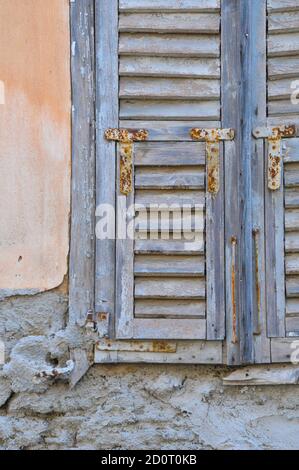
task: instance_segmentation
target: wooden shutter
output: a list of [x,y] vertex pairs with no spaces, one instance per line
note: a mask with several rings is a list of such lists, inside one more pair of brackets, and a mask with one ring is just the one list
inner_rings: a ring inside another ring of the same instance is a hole
[[[269,190],[267,170],[265,181],[266,252],[267,292],[267,332],[269,337],[275,338],[294,337],[299,336],[299,181],[298,177],[299,161],[299,140],[296,135],[291,138],[286,138],[276,143],[281,154],[281,175],[279,188],[275,190]],[[295,91],[291,83],[298,79],[299,49],[299,0],[280,1],[276,0],[268,0],[268,127],[291,123],[298,124],[299,105],[291,102],[291,94]],[[273,360],[281,360],[281,342],[272,340],[272,352]],[[265,150],[265,169],[268,164],[268,152],[266,143]],[[282,357],[286,358],[286,354],[282,353]],[[288,358],[291,350],[289,349]]]
[[[174,133],[173,138],[177,137],[178,141],[149,141],[135,144],[133,154],[134,162],[135,184],[129,196],[122,196],[118,206],[119,210],[123,212],[125,206],[136,205],[135,229],[134,240],[116,240],[116,334],[117,338],[158,339],[207,339],[209,330],[210,339],[222,339],[224,335],[223,214],[223,170],[220,170],[220,190],[217,196],[210,195],[206,189],[205,143],[181,141]],[[164,214],[157,208],[166,207],[175,207],[167,224],[158,219]],[[184,216],[180,207],[191,207],[190,213]],[[182,234],[183,223],[191,224],[186,233]],[[195,233],[193,225],[197,225]]]
[[[145,213],[136,213],[140,232],[136,239],[97,240],[96,279],[96,311],[109,313],[111,321],[109,335],[118,339],[144,339],[219,340],[225,337],[224,263],[224,218],[223,143],[219,142],[219,190],[215,196],[207,190],[206,167],[206,142],[192,142],[190,135],[191,128],[220,128],[220,0],[189,1],[157,0],[152,1],[120,0],[107,1],[98,0],[96,4],[97,95],[97,204],[110,204],[115,207],[118,232],[120,213],[132,204],[143,205],[145,209],[156,204],[190,204],[193,212],[198,204],[203,210],[203,224],[193,243],[179,238],[176,230],[171,231],[169,240],[163,238],[163,228],[152,226],[151,231],[157,231],[158,239],[152,240]],[[133,142],[133,168],[132,191],[123,196],[120,186],[120,160],[124,146],[104,139],[105,129],[112,128],[144,129],[149,133],[146,142]],[[201,219],[198,211],[192,215],[193,224]],[[171,223],[178,223],[180,217],[174,212]]]

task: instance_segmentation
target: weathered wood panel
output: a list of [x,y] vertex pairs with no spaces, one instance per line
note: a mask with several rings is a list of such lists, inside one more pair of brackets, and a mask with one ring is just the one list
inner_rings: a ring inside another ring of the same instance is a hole
[[151,77],[188,78],[219,79],[220,77],[220,63],[219,59],[214,59],[208,58],[204,59],[188,58],[151,57],[134,57],[120,56],[120,68],[119,70],[120,76]]
[[292,360],[291,359],[292,352],[294,352],[294,348],[292,348],[292,343],[294,342],[294,338],[272,338],[271,341],[271,359],[273,363],[288,363]]
[[198,317],[205,318],[206,314],[206,305],[204,300],[185,300],[179,299],[171,300],[137,299],[135,300],[135,318],[166,318],[170,319],[183,318],[196,318]]
[[195,255],[204,253],[204,246],[203,241],[183,241],[172,240],[135,240],[135,254],[162,254],[175,255],[186,254],[190,255],[193,254]]
[[159,78],[153,79],[151,78],[128,77],[120,79],[120,99],[160,99],[189,100],[191,99],[199,101],[204,100],[217,100],[220,96],[220,83],[218,80],[190,79],[184,79],[178,78],[174,79],[164,78]]
[[181,207],[182,204],[189,205],[192,207],[196,205],[204,206],[205,202],[205,191],[189,190],[180,191],[178,190],[174,191],[162,190],[136,190],[135,204],[142,205],[148,207],[155,205],[165,204],[173,206]]
[[[216,121],[219,119],[220,113],[220,105],[218,101],[194,101],[186,100],[182,101],[174,100],[130,100],[121,100],[120,107],[120,116],[122,120],[175,120],[185,121],[196,120],[206,121],[204,120]],[[132,128],[132,125],[127,126]],[[184,140],[188,138],[187,135]]]
[[299,33],[285,33],[283,34],[271,35],[268,39],[268,57],[283,56],[288,56],[299,55]]
[[[288,79],[282,79],[273,81],[269,81],[268,86],[268,96],[269,100],[281,100],[285,99],[290,101],[291,95],[291,94],[294,90],[291,87],[293,79],[286,78]],[[296,107],[293,104],[294,108]]]
[[205,281],[202,279],[194,279],[193,277],[185,278],[178,278],[160,277],[156,279],[146,277],[146,278],[137,277],[135,281],[135,298],[161,299],[165,298],[176,299],[205,299]]
[[[144,128],[148,130],[149,134],[149,139],[152,141],[161,141],[165,142],[174,141],[192,141],[190,134],[190,122],[186,121],[155,121],[140,121],[120,120],[120,126],[126,128]],[[193,127],[202,128],[220,128],[220,122],[216,120],[217,121],[193,121],[192,124]]]
[[95,132],[94,124],[95,116],[94,102],[95,96],[94,32],[94,6],[92,1],[81,0],[71,4],[71,20],[72,62],[72,107],[73,111],[72,122],[72,203],[70,255],[69,310],[70,322],[84,324],[86,320],[86,311],[94,309],[95,245]]
[[177,35],[167,34],[163,35],[155,34],[145,34],[135,33],[137,34],[120,33],[119,51],[120,55],[149,56],[184,57],[213,57],[218,58],[220,54],[220,45],[219,38],[215,35],[180,35],[179,41]]
[[158,13],[131,13],[121,14],[119,20],[119,32],[129,32],[134,33],[138,32],[157,33],[172,33],[170,34],[183,33],[212,34],[216,34],[219,32],[220,18],[218,14],[198,13],[167,13],[165,14],[160,12]]
[[[147,142],[135,145],[135,165],[138,166],[180,166],[179,167],[187,165],[205,165],[205,143],[195,142],[187,144],[184,142],[175,142],[166,144],[158,142]],[[169,168],[169,172],[173,170]]]
[[225,286],[224,267],[225,263],[224,252],[224,175],[224,165],[223,161],[224,157],[223,147],[222,143],[219,149],[220,154],[219,173],[219,190],[216,195],[209,192],[209,188],[206,186],[206,213],[205,224],[206,246],[206,281],[207,327],[207,340],[222,340],[225,336]]
[[[113,0],[106,2],[95,0],[96,51],[96,66],[97,70],[96,79],[96,137],[97,141],[96,150],[96,205],[108,204],[115,209],[116,143],[105,140],[104,135],[105,130],[110,127],[118,127],[118,112],[119,108],[118,93],[118,0]],[[97,239],[96,244],[96,268],[95,291],[95,311],[113,314],[115,310],[115,239],[101,240]],[[108,184],[102,182],[110,182]]]
[[183,2],[177,3],[169,1],[166,2],[120,2],[119,31],[120,84],[120,115],[122,119],[147,120],[188,120],[198,119],[207,120],[219,119],[220,113],[220,73],[219,57],[220,53],[220,25],[219,2],[201,2],[196,5],[192,2]]
[[276,57],[268,59],[268,78],[271,79],[296,78],[298,77],[299,63],[299,57]]
[[268,12],[269,11],[270,13],[275,12],[294,11],[299,10],[298,0],[267,0]]
[[298,118],[299,112],[299,104],[295,105],[291,103],[290,95],[288,100],[274,101],[270,101],[268,105],[268,111],[269,115],[274,117],[275,116],[280,117],[280,123],[283,119],[284,124],[286,122],[285,119],[287,118],[291,120],[291,118],[295,119]]
[[176,352],[172,353],[162,352],[157,352],[158,343],[150,341],[151,344],[154,343],[154,348],[155,352],[142,352],[142,349],[136,352],[136,348],[132,351],[125,348],[123,340],[118,343],[118,349],[109,351],[100,350],[96,347],[95,356],[95,362],[100,363],[149,363],[178,364],[176,363],[193,364],[221,364],[223,355],[222,352],[222,345],[220,341],[200,341],[182,341],[172,342],[171,344],[175,349]]
[[299,11],[294,11],[290,12],[284,12],[274,13],[269,15],[268,28],[270,34],[299,32]]
[[178,168],[174,167],[168,168],[170,167],[150,167],[136,168],[135,175],[135,185],[136,189],[201,189],[203,190],[205,186],[205,172],[203,167],[197,166],[183,167]]
[[134,270],[135,276],[146,276],[151,277],[166,276],[179,276],[183,277],[188,276],[205,276],[205,259],[201,256],[178,256],[138,255],[135,257]]
[[147,339],[177,339],[181,340],[188,339],[206,339],[206,319],[177,319],[171,322],[171,329],[169,319],[141,318],[143,319],[136,318],[134,322],[134,328],[133,332],[134,338]]
[[220,0],[200,0],[200,2],[197,0],[180,0],[180,3],[176,0],[143,0],[141,3],[140,0],[119,0],[119,7],[121,12],[137,12],[144,11],[148,12],[155,11],[160,13],[163,12],[172,12],[176,11],[181,13],[184,12],[211,12],[220,10]]

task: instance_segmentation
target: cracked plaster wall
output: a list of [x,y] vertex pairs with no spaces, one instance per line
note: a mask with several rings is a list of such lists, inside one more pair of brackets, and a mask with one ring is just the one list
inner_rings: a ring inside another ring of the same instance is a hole
[[47,362],[51,365],[51,343],[63,334],[67,316],[67,288],[63,286],[59,289],[29,297],[15,297],[4,300],[0,305],[0,336],[5,339],[7,364],[0,377],[0,449],[127,449],[131,448],[160,449],[299,449],[299,395],[297,386],[227,387],[222,386],[222,378],[228,371],[226,367],[155,365],[94,365],[73,390],[63,381],[35,382],[31,372]]

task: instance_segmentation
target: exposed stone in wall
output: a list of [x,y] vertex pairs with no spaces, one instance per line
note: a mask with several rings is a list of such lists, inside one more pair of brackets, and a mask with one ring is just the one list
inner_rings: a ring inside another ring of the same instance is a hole
[[[254,387],[224,387],[221,378],[229,372],[227,367],[156,365],[94,365],[75,388],[71,389],[67,383],[58,381],[33,383],[32,369],[50,360],[46,355],[55,338],[58,353],[62,350],[59,346],[59,338],[63,338],[67,309],[66,294],[57,290],[31,297],[8,299],[1,304],[1,332],[5,337],[13,358],[13,374],[8,377],[0,377],[0,448],[48,449],[105,449],[149,448],[166,449],[269,449],[299,448],[299,386]],[[17,371],[18,365],[28,370],[19,370],[19,382]],[[74,332],[73,341],[79,341]],[[72,333],[68,333],[70,341]]]

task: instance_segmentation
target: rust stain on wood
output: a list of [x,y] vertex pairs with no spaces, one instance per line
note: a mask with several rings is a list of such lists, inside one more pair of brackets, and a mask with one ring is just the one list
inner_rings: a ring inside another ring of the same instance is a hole
[[126,143],[138,141],[143,141],[147,140],[148,136],[148,131],[144,129],[134,130],[136,129],[122,129],[110,128],[105,131],[105,137],[107,140],[118,141],[124,143]]
[[206,156],[207,188],[208,192],[215,196],[219,192],[220,184],[219,180],[220,176],[220,146],[219,142],[227,140],[233,140],[235,135],[234,130],[232,129],[208,129],[194,128],[190,130],[190,135],[193,140],[206,142]]
[[117,341],[106,339],[100,339],[96,346],[98,350],[105,351],[126,351],[143,352],[166,353],[175,353],[177,349],[176,342],[165,341],[161,340],[146,341],[134,340],[126,340]]
[[125,195],[127,195],[132,192],[133,180],[133,142],[127,143],[121,143],[120,146],[120,192]]
[[110,128],[105,131],[105,138],[110,141],[117,141],[121,143],[119,148],[120,154],[120,192],[125,195],[127,195],[131,193],[133,189],[133,143],[137,141],[145,141],[148,137],[148,131],[144,129],[134,130],[136,129],[124,129]]
[[282,157],[281,156],[281,140],[279,136],[275,138],[268,138],[268,186],[270,190],[276,190],[280,188],[281,184],[282,163],[281,162]]
[[215,142],[207,141],[206,144],[207,171],[207,187],[208,191],[214,195],[218,193],[220,185],[219,180],[219,166],[220,168],[219,154],[220,150],[218,141]]

